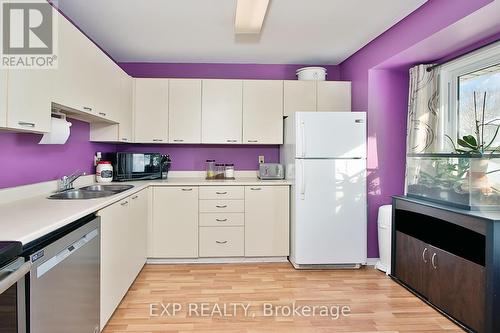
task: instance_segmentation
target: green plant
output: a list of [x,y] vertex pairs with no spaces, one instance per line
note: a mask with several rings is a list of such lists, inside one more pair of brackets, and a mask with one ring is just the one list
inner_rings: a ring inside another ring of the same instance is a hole
[[[478,119],[477,111],[476,92],[474,92],[474,114],[475,118],[474,129],[475,127],[474,135],[467,135],[457,139],[458,148],[450,135],[445,135],[450,141],[455,152],[461,154],[475,155],[484,156],[486,152],[490,152],[491,155],[498,150],[500,150],[500,146],[496,147],[492,149],[492,145],[499,134],[500,128],[500,124],[494,124],[500,119],[496,119],[486,122],[485,121],[485,113],[487,93],[485,92],[483,96],[482,113],[481,119]],[[484,135],[484,131],[486,126],[491,126],[496,127],[493,136],[489,142],[485,142]]]

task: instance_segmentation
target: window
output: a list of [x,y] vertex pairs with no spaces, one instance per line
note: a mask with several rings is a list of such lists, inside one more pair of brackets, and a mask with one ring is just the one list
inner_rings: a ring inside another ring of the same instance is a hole
[[[475,119],[479,119],[482,123],[484,110],[484,123],[487,124],[484,129],[484,142],[489,143],[495,136],[496,129],[500,122],[500,64],[492,66],[469,73],[458,77],[458,136],[461,137],[475,133]],[[500,135],[497,135],[492,147],[500,146]]]
[[[484,105],[484,119],[486,124],[484,132],[484,142],[490,143],[495,134],[497,127],[500,123],[500,42],[474,52],[458,59],[442,65],[440,70],[441,82],[440,94],[441,98],[441,115],[440,124],[441,140],[439,144],[441,151],[450,152],[452,148],[451,144],[445,135],[448,135],[455,140],[466,135],[475,135],[475,120],[482,122]],[[500,133],[495,139],[490,149],[500,145]]]

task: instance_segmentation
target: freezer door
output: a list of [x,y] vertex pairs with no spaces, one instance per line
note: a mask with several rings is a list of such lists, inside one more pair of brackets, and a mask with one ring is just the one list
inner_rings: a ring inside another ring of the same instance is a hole
[[367,242],[367,220],[365,160],[323,159],[299,159],[296,165],[295,216],[293,221],[292,248],[291,260],[298,265],[320,264],[349,264],[366,263]]
[[362,112],[299,112],[296,115],[295,127],[296,125],[296,158],[366,158],[366,114]]

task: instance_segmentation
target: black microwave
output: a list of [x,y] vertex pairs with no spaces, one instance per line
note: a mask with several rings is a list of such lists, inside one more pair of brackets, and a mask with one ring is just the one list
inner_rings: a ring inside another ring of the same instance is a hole
[[166,179],[170,167],[171,161],[169,155],[166,155],[158,153],[138,153],[119,152],[115,153],[102,153],[102,160],[109,161],[112,163],[113,169],[113,180],[116,181],[151,180],[156,179]]

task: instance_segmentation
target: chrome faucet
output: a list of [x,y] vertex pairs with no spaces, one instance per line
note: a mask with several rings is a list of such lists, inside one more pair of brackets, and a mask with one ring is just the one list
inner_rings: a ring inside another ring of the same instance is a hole
[[79,177],[84,176],[87,174],[84,172],[82,173],[78,171],[76,171],[76,172],[68,176],[63,176],[63,177],[59,179],[58,186],[58,192],[61,192],[73,189],[74,188],[73,184]]

